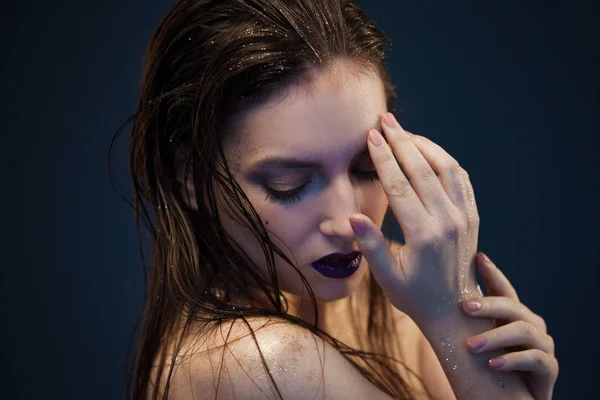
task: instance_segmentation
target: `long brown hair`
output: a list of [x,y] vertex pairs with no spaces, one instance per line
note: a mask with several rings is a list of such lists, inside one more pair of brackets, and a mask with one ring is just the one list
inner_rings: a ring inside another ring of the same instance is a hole
[[[133,121],[130,143],[129,164],[133,187],[133,202],[141,254],[144,259],[140,234],[140,218],[153,236],[149,279],[144,271],[146,282],[145,305],[140,318],[142,326],[133,364],[127,378],[127,398],[146,400],[152,368],[158,356],[158,380],[162,375],[167,356],[164,342],[180,333],[176,342],[179,346],[193,321],[216,324],[236,318],[244,320],[253,316],[269,316],[286,320],[310,330],[340,351],[371,383],[395,398],[411,399],[411,391],[398,373],[398,361],[385,354],[398,334],[389,323],[390,302],[371,275],[369,284],[368,333],[369,352],[350,348],[317,327],[318,313],[314,295],[308,283],[292,261],[271,241],[259,216],[231,174],[221,145],[230,130],[234,115],[259,106],[293,87],[308,85],[312,71],[325,69],[338,59],[348,60],[355,73],[375,71],[384,84],[388,110],[393,112],[396,95],[386,63],[384,48],[391,43],[352,0],[178,0],[152,35],[148,46],[137,111],[116,133],[109,151],[109,160],[115,142],[129,121]],[[256,266],[223,229],[215,199],[215,189],[228,197],[244,218],[240,223],[260,238],[269,269],[268,280],[259,274]],[[316,317],[313,325],[287,314],[287,301],[280,291],[274,266],[275,252],[295,269],[310,295]],[[247,287],[260,288],[264,293],[262,307],[236,307],[231,300],[233,295],[250,297]],[[182,174],[193,182],[196,209],[189,208],[189,193],[182,189],[177,178]],[[178,347],[171,358],[164,393],[166,399]],[[185,316],[185,329],[178,330],[182,312]],[[158,398],[158,385],[154,385],[151,399]]]

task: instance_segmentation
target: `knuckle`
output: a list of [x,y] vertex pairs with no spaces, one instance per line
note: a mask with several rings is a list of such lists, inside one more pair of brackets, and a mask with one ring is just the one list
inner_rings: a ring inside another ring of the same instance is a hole
[[453,162],[448,166],[444,169],[448,174],[454,177],[463,177],[467,178],[469,176],[468,175],[464,169],[457,162]]
[[530,359],[533,365],[534,364],[537,368],[543,366],[546,362],[547,355],[542,351],[537,349],[530,352]]
[[395,163],[397,163],[397,161],[394,155],[391,151],[388,151],[383,154],[381,154],[378,158],[379,163],[384,164],[388,163],[388,162],[392,161]]
[[474,213],[469,215],[468,222],[469,227],[479,228],[480,226],[480,217],[478,213]]
[[377,250],[378,247],[377,244],[374,240],[364,240],[366,241],[362,242],[360,248],[362,253],[370,255],[374,254]]
[[446,231],[446,236],[454,245],[458,244],[460,236],[459,234],[459,230],[457,229],[453,229],[455,230],[450,230]]
[[411,193],[413,189],[410,183],[404,179],[394,178],[390,181],[389,186],[388,197],[407,198]]
[[555,351],[555,342],[553,338],[549,335],[546,335],[547,337],[548,342],[550,350],[550,351],[553,355]]
[[533,339],[536,335],[537,333],[536,328],[533,324],[526,322],[522,321],[524,332],[529,338]]
[[544,333],[548,332],[547,331],[547,326],[545,321],[542,317],[538,316],[537,315],[538,323]]
[[381,232],[382,231],[378,231],[371,235],[367,235],[366,237],[361,238],[360,243],[360,250],[363,254],[371,256],[379,252],[381,248],[383,248],[382,244],[385,238]]
[[437,175],[429,165],[425,166],[421,166],[416,169],[414,173],[414,176],[418,179],[428,182],[437,179]]
[[447,222],[445,222],[445,232],[448,237],[459,237],[460,233],[465,231],[466,226],[466,222],[461,218],[457,216],[454,216],[447,219]]
[[444,235],[441,229],[434,227],[429,227],[426,229],[420,229],[414,233],[414,242],[416,246],[427,248],[437,248],[439,244],[444,237]]
[[424,244],[429,248],[438,248],[442,242],[443,243],[446,240],[447,234],[443,234],[445,233],[440,229],[436,229],[434,230],[430,230],[428,233],[427,238],[423,239]]
[[526,314],[527,316],[528,308],[522,303],[518,303],[517,305],[518,313],[520,314],[521,318],[525,318]]

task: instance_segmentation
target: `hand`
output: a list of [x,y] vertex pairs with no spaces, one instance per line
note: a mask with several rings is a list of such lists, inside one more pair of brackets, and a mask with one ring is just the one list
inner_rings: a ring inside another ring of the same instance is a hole
[[[552,398],[553,389],[559,372],[558,363],[554,352],[555,348],[553,339],[548,335],[544,319],[535,314],[520,302],[515,290],[506,277],[486,256],[481,252],[477,258],[476,263],[488,292],[488,296],[470,299],[463,303],[463,310],[469,315],[474,317],[493,318],[496,322],[497,328],[467,339],[467,346],[473,353],[481,353],[497,349],[509,347],[515,350],[492,360],[498,360],[504,364],[499,367],[493,367],[495,361],[490,363],[490,367],[498,371],[528,371],[521,372],[521,376],[535,400],[548,400]],[[480,309],[472,310],[468,307],[471,303],[475,309],[478,304]],[[470,345],[480,344],[475,350]]]
[[[414,135],[404,131],[389,112],[381,123],[390,149],[377,130],[373,129],[369,134],[368,149],[393,212],[403,232],[406,244],[392,249],[385,243],[383,234],[370,218],[362,214],[356,214],[357,219],[351,217],[350,222],[356,234],[359,247],[370,266],[372,273],[395,307],[408,314],[416,323],[422,317],[431,319],[433,312],[458,307],[461,299],[474,296],[477,291],[474,258],[478,241],[479,219],[472,186],[467,173],[445,150],[425,137]],[[372,142],[372,137],[379,137],[383,145],[378,146]],[[360,236],[360,223],[364,224],[364,236]],[[392,117],[388,123],[386,117]]]

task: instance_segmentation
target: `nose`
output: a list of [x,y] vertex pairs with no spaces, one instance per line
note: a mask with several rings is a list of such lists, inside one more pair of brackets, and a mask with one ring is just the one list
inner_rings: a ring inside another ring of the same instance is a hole
[[349,222],[347,218],[352,214],[348,214],[348,217],[343,218],[329,219],[321,222],[320,227],[321,232],[325,235],[335,237],[341,238],[344,242],[353,242],[355,239],[355,235]]
[[353,242],[356,238],[348,219],[353,213],[360,213],[360,207],[358,206],[356,189],[347,177],[345,177],[333,182],[326,197],[328,204],[324,205],[325,217],[319,227],[323,234],[329,236],[338,237],[347,242]]

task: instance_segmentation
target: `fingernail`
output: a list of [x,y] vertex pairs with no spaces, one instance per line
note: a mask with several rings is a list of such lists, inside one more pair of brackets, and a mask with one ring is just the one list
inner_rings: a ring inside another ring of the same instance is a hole
[[490,262],[492,261],[490,259],[485,253],[481,252],[481,255],[484,257],[485,261]]
[[365,222],[360,219],[352,217],[349,218],[349,219],[351,226],[353,230],[357,236],[362,237],[366,235],[367,231],[367,227]]
[[475,351],[483,347],[486,343],[486,339],[482,337],[474,337],[476,338],[468,339],[467,343],[471,349],[471,350]]
[[489,366],[494,369],[496,369],[502,367],[505,363],[504,359],[500,358],[493,358],[489,360]]
[[383,144],[383,140],[381,135],[377,130],[373,129],[371,130],[370,130],[368,135],[369,139],[374,145],[379,147],[380,146]]
[[384,121],[389,127],[394,128],[398,127],[398,123],[393,115],[394,114],[387,112],[384,118]]
[[470,311],[478,311],[481,307],[481,303],[477,301],[468,301],[466,304],[467,309]]

